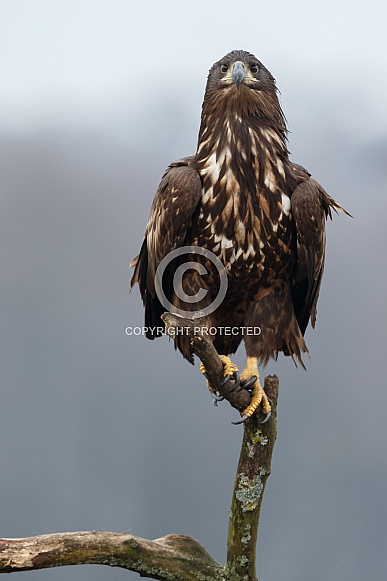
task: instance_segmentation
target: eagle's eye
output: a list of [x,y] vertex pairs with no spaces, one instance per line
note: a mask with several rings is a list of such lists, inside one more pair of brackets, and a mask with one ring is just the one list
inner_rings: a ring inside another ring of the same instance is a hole
[[221,64],[220,69],[222,73],[226,73],[228,71],[228,67],[227,64]]
[[252,64],[254,65],[251,65],[250,69],[253,74],[254,74],[258,73],[259,69],[259,66],[256,64]]

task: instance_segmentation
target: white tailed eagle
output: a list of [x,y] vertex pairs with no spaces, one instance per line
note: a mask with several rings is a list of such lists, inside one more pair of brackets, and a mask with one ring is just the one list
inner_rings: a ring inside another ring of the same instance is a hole
[[[316,309],[324,266],[325,252],[325,222],[332,210],[346,212],[311,176],[309,171],[289,160],[286,121],[278,99],[275,79],[255,56],[245,51],[237,50],[229,53],[211,67],[206,86],[196,153],[171,164],[165,172],[154,200],[140,253],[131,263],[135,268],[131,286],[138,282],[145,307],[145,325],[150,329],[164,327],[160,317],[167,309],[160,301],[155,289],[155,273],[162,260],[172,251],[182,247],[200,247],[210,251],[221,261],[227,274],[228,286],[224,300],[216,310],[201,319],[200,324],[213,329],[233,327],[233,335],[220,332],[212,336],[215,348],[224,356],[234,353],[244,338],[247,359],[246,367],[240,376],[240,384],[252,388],[251,404],[243,413],[243,420],[251,416],[261,403],[263,413],[269,415],[270,406],[260,383],[258,365],[264,365],[281,351],[303,365],[302,354],[308,352],[304,339],[304,334],[310,319],[313,328],[316,320]],[[192,313],[203,312],[217,294],[219,286],[218,274],[206,257],[185,255],[174,259],[165,270],[162,284],[164,295],[173,306]],[[186,300],[174,291],[174,277],[179,267],[189,260],[195,260],[205,267],[207,274],[192,268],[184,271],[182,286],[186,295],[196,296],[201,288],[206,291],[199,305]],[[187,360],[193,360],[188,337],[182,335],[175,338],[175,343]],[[226,376],[237,370],[228,357],[222,357]],[[260,328],[260,334],[247,334],[242,331],[247,328]],[[154,338],[158,333],[148,331],[148,338]]]

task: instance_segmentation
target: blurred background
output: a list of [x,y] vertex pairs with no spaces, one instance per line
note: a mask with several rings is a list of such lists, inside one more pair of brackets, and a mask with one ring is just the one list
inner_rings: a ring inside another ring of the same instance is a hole
[[[311,356],[307,373],[282,357],[264,370],[280,377],[278,437],[262,511],[258,547],[258,576],[263,580],[311,581],[386,580],[386,416],[387,395],[383,365],[387,318],[386,301],[387,67],[387,5],[384,1],[352,2],[340,0],[278,2],[199,0],[189,6],[178,1],[70,0],[3,0],[0,4],[0,229],[1,285],[0,536],[17,537],[54,532],[99,529],[126,531],[151,539],[173,532],[195,536],[221,564],[225,562],[228,513],[243,428],[230,425],[239,416],[225,402],[215,409],[198,368],[187,365],[165,337],[154,342],[124,334],[127,326],[143,325],[143,311],[137,287],[129,296],[129,261],[138,253],[154,193],[167,163],[195,151],[205,80],[212,63],[234,48],[252,51],[276,77],[288,122],[291,158],[304,165],[354,217],[336,216],[328,226],[327,260],[315,331],[308,330],[306,337]],[[99,566],[85,566],[18,574],[21,578],[90,581],[138,579],[138,574]],[[243,348],[234,359],[243,365]]]

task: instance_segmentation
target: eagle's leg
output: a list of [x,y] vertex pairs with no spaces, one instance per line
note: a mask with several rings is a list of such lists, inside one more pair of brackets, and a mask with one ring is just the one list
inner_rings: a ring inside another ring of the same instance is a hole
[[255,357],[247,357],[246,365],[240,376],[240,380],[241,386],[246,387],[252,386],[252,396],[250,404],[242,413],[242,421],[244,421],[253,415],[259,405],[261,405],[262,411],[267,417],[264,422],[270,418],[271,412],[271,407],[260,381],[260,376],[258,370],[258,359]]
[[[220,358],[223,364],[224,370],[224,383],[226,383],[230,378],[234,378],[237,385],[239,385],[239,371],[237,366],[232,362],[230,358],[224,355],[219,355]],[[201,362],[200,367],[201,372],[206,378],[206,384],[211,394],[215,398],[215,403],[224,399],[223,397],[218,395],[217,389],[212,387],[207,377],[207,372],[205,366]]]

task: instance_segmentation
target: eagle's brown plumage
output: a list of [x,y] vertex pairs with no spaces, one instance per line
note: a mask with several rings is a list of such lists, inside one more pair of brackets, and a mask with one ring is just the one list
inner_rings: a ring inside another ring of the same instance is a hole
[[[332,209],[344,211],[305,170],[288,159],[286,122],[278,99],[275,79],[255,56],[244,51],[232,51],[211,67],[207,82],[196,154],[171,164],[166,171],[156,194],[139,256],[133,262],[135,269],[131,284],[138,282],[145,307],[145,324],[149,327],[163,327],[160,316],[166,310],[156,296],[154,278],[159,262],[172,250],[187,245],[200,246],[213,252],[224,264],[228,277],[228,289],[224,302],[203,322],[209,327],[261,327],[260,336],[244,336],[247,356],[265,364],[281,351],[302,363],[302,355],[307,349],[303,336],[310,318],[314,327],[316,316],[316,308],[325,259],[325,221]],[[184,277],[184,288],[188,294],[195,294],[200,287],[209,291],[199,308],[205,307],[218,292],[218,282],[210,264],[204,262],[210,273],[201,277],[196,271],[187,271]],[[173,276],[179,262],[175,260],[164,273],[164,290],[169,302],[186,310],[198,309],[198,305],[183,304],[173,293]],[[214,342],[216,349],[223,354],[234,353],[243,337],[241,332],[235,336],[215,335]],[[186,336],[176,338],[177,345],[186,359],[193,360]]]

